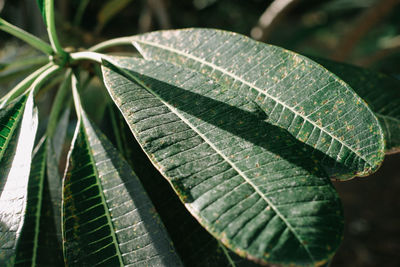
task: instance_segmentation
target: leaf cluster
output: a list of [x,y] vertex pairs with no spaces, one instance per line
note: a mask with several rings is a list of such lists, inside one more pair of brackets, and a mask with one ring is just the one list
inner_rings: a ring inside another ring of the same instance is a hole
[[[1,29],[23,40],[47,55],[31,61],[40,67],[11,89],[0,101],[0,264],[6,266],[21,265],[124,266],[249,266],[256,264],[319,266],[330,261],[342,241],[344,220],[340,200],[330,180],[346,180],[359,176],[368,176],[379,168],[386,153],[398,152],[400,144],[400,100],[399,82],[391,77],[356,67],[318,58],[311,59],[283,48],[258,42],[239,34],[220,30],[196,28],[160,31],[108,40],[82,52],[68,53],[59,43],[55,26],[53,0],[38,1],[49,36],[50,44],[0,19]],[[90,118],[81,97],[93,76],[100,78],[111,102],[105,109],[110,119],[115,147]],[[51,81],[60,81],[44,131],[40,132],[37,103],[38,96],[45,93]],[[121,44],[134,46],[141,56],[116,56],[99,52]],[[165,181],[145,181],[154,166]],[[66,138],[69,126],[75,129],[70,145]],[[163,196],[171,187],[178,197]],[[1,71],[14,69],[18,64],[4,65]],[[133,146],[127,141],[132,135],[136,140]],[[63,157],[63,147],[68,147],[67,159]],[[72,106],[76,115],[70,116]],[[66,167],[61,173],[58,166]]]

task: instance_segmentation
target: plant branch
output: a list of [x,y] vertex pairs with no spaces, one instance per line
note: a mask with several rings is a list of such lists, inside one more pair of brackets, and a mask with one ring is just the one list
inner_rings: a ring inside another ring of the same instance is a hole
[[53,52],[52,47],[48,44],[42,40],[31,34],[11,24],[4,20],[4,19],[0,18],[0,30],[2,30],[22,40],[30,45],[35,48],[45,53],[46,54],[51,55]]
[[252,28],[251,33],[251,37],[257,40],[262,41],[266,41],[268,36],[277,24],[285,15],[298,1],[296,0],[276,0],[272,2],[260,17],[256,26]]
[[380,22],[387,15],[392,11],[394,6],[400,3],[400,0],[382,0],[375,2],[377,3],[366,10],[366,11],[361,14],[356,23],[341,39],[335,51],[337,51],[330,57],[334,60],[343,61],[349,57],[354,49],[358,43],[368,32],[372,28]]

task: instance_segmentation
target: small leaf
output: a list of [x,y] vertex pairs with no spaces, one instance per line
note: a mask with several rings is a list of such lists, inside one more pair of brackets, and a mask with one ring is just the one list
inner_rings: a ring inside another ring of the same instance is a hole
[[[146,59],[164,60],[196,70],[210,77],[217,83],[236,91],[258,105],[266,114],[269,122],[284,128],[299,140],[311,146],[354,171],[354,175],[364,176],[376,171],[381,164],[384,156],[384,140],[382,130],[376,118],[368,107],[353,91],[348,85],[319,65],[305,57],[278,47],[257,42],[239,34],[217,30],[207,29],[186,29],[180,30],[161,31],[136,36],[134,44]],[[333,173],[329,175],[335,176],[339,174]]]
[[69,162],[64,180],[63,225],[65,258],[68,265],[91,265],[102,264],[106,266],[125,266],[129,265],[140,266],[181,266],[180,260],[175,253],[171,242],[149,199],[136,176],[125,161],[99,131],[89,121],[84,113],[78,109],[82,120],[78,123],[73,141],[73,145],[69,155]]
[[320,58],[313,59],[335,74],[349,84],[360,97],[365,100],[371,109],[376,115],[380,121],[385,134],[386,144],[386,153],[396,153],[400,151],[400,84],[399,80],[385,74],[366,69],[351,65]]
[[309,265],[327,261],[331,257],[338,246],[341,238],[343,222],[339,198],[326,175],[308,154],[313,149],[296,140],[284,130],[263,120],[254,104],[233,90],[228,90],[196,72],[166,63],[130,58],[115,59],[119,67],[103,61],[103,75],[107,89],[124,116],[134,135],[150,159],[172,186],[193,216],[213,235],[238,254],[260,262]]
[[21,231],[24,221],[27,198],[27,191],[31,161],[31,157],[37,126],[37,111],[34,107],[33,102],[33,93],[28,96],[24,96],[14,103],[1,110],[0,121],[0,167],[0,250],[0,266],[6,266],[13,265],[15,260],[16,254],[17,243],[21,235]]

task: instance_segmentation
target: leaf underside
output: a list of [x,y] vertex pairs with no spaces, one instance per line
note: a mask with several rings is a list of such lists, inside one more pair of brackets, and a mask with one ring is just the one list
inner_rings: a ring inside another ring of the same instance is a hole
[[0,170],[0,266],[14,266],[17,244],[21,236],[21,230],[24,223],[27,195],[28,181],[31,161],[31,157],[37,126],[37,112],[33,104],[33,94],[25,96],[1,110],[0,125],[1,139]]
[[63,215],[65,257],[68,264],[92,265],[99,264],[111,266],[117,265],[152,266],[160,265],[171,266],[180,266],[181,264],[165,231],[153,207],[139,181],[128,165],[105,138],[87,119],[86,115],[82,114],[82,122],[78,124],[69,158],[69,162],[64,182]]
[[[351,170],[354,175],[364,176],[370,174],[380,166],[384,156],[384,141],[382,131],[376,118],[366,105],[352,90],[348,85],[334,75],[311,60],[295,53],[273,46],[260,43],[238,34],[218,30],[206,29],[187,29],[181,30],[160,31],[141,35],[134,38],[134,44],[146,59],[153,59],[166,61],[193,69],[209,76],[217,83],[236,91],[258,105],[268,117],[268,122],[284,128],[299,140],[313,147]],[[331,177],[345,174],[332,173]]]
[[104,61],[103,74],[107,89],[124,116],[133,133],[153,163],[172,185],[188,209],[204,227],[227,246],[238,254],[260,262],[291,264],[314,264],[328,260],[337,248],[341,238],[343,223],[340,201],[327,176],[309,155],[311,148],[296,140],[286,131],[265,121],[265,116],[254,104],[233,90],[227,90],[199,73],[166,63],[127,58],[114,59],[118,67]]

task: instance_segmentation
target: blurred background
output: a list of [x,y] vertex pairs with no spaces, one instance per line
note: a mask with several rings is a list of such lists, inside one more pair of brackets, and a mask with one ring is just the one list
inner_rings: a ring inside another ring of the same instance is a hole
[[[61,43],[68,47],[86,48],[106,39],[162,29],[196,27],[216,28],[238,32],[264,42],[280,46],[305,55],[327,58],[368,68],[385,73],[400,79],[400,0],[245,0],[75,0],[56,0],[56,19]],[[400,155],[390,155],[377,173],[367,178],[360,178],[344,183],[334,183],[343,201],[346,223],[343,243],[330,266],[400,266],[400,201],[398,196],[400,191]],[[20,79],[43,63],[43,57],[6,33],[0,32],[0,96]],[[0,17],[34,34],[47,39],[41,16],[34,0],[0,0]],[[98,94],[90,94],[101,84],[95,79],[84,93],[92,96],[86,100],[89,104],[94,101],[107,103],[106,95]],[[99,105],[92,105],[97,111],[89,111],[97,121],[101,122],[102,116],[98,113]],[[2,71],[6,64],[15,61],[22,62]],[[126,49],[126,53],[134,53],[134,48],[124,47],[117,50]]]

